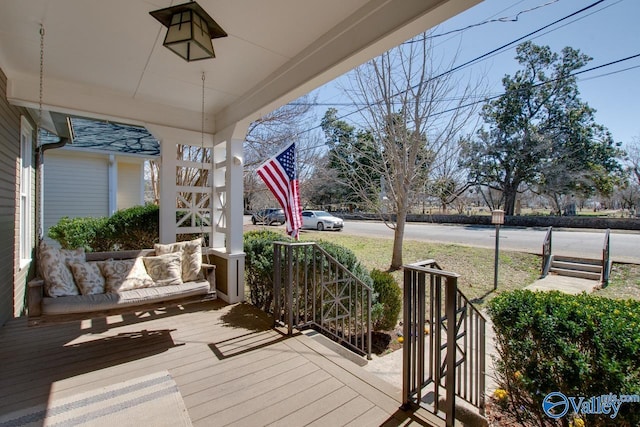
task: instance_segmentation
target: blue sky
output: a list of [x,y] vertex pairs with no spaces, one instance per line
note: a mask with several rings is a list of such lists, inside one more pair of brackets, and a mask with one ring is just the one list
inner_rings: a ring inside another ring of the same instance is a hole
[[[442,24],[434,31],[437,35],[454,30],[465,29],[437,39],[436,47],[443,55],[458,50],[458,64],[466,62],[592,4],[597,0],[487,0]],[[640,30],[637,25],[640,14],[640,0],[605,0],[588,10],[551,27],[527,39],[539,45],[549,45],[554,52],[560,52],[563,47],[570,46],[594,58],[585,68],[596,66],[631,56],[640,54]],[[640,116],[637,111],[640,100],[640,57],[580,75],[578,83],[581,98],[597,111],[595,120],[609,129],[616,141],[628,143],[635,137],[640,138]],[[514,46],[500,53],[478,63],[466,70],[471,74],[484,75],[488,85],[488,94],[499,94],[502,90],[501,78],[506,74],[513,74],[518,70]],[[339,84],[335,81],[315,91],[319,103],[345,102],[337,88]],[[338,105],[339,115],[354,109]],[[502,18],[504,22],[491,22],[477,26],[473,26],[484,21]],[[321,105],[318,115],[322,115],[330,105]],[[509,21],[517,16],[517,22]]]

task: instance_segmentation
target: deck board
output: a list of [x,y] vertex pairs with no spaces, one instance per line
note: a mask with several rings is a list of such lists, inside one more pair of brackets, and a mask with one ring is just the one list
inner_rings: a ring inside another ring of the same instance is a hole
[[0,330],[0,415],[48,402],[53,398],[65,397],[167,369],[178,386],[194,426],[258,426],[269,425],[360,426],[413,424],[416,418],[400,410],[400,391],[308,336],[287,337],[270,327],[270,318],[247,304],[226,305],[218,301],[178,308],[49,326],[28,327],[24,318],[12,320]]

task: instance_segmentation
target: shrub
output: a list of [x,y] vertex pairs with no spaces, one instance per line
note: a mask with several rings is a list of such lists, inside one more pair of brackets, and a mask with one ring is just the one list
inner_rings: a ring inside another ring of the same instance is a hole
[[94,250],[95,242],[105,225],[107,220],[105,217],[99,218],[88,217],[76,218],[63,217],[53,226],[48,229],[48,236],[58,242],[62,248],[69,249],[79,248],[81,247],[88,251]]
[[142,206],[136,206],[118,211],[108,218],[104,237],[109,240],[114,249],[121,250],[132,250],[148,248],[153,248],[153,245],[159,241],[159,208],[157,205],[149,204]]
[[362,265],[353,252],[349,249],[340,245],[330,242],[320,240],[315,242],[348,270],[367,285],[372,288],[373,282],[366,268]]
[[[249,301],[258,308],[268,312],[273,312],[273,241],[291,241],[291,239],[273,231],[265,230],[257,230],[244,233],[243,249],[246,255],[245,262],[245,280],[249,290]],[[317,244],[367,285],[372,287],[373,282],[367,271],[358,260],[353,252],[346,248],[330,242],[318,241]]]
[[110,217],[93,218],[89,217],[71,219],[67,217],[62,218],[58,223],[49,229],[48,236],[59,242],[62,248],[71,249],[82,247],[87,251],[132,250],[150,248],[159,241],[159,207],[155,205],[147,205],[143,206],[137,206],[119,211]]
[[[561,392],[566,396],[583,397],[602,396],[611,393],[618,395],[639,395],[640,389],[640,302],[615,300],[584,294],[576,296],[563,294],[559,292],[534,292],[520,290],[501,294],[489,302],[488,310],[494,324],[499,359],[496,364],[496,375],[500,386],[508,392],[508,398],[505,407],[522,421],[532,420],[541,425],[556,425],[543,411],[541,402],[549,392]],[[623,403],[615,420],[615,425],[638,425],[640,421],[640,403]],[[613,422],[609,415],[579,415],[585,420],[587,425],[609,425]]]
[[245,254],[245,282],[249,289],[249,300],[252,304],[261,309],[268,312],[273,312],[273,257],[274,253],[273,242],[278,241],[286,241],[287,238],[276,232],[265,230],[249,231],[244,234],[243,247]]
[[373,288],[376,295],[377,293],[377,303],[381,305],[382,310],[374,310],[373,319],[373,328],[376,330],[388,330],[392,329],[396,326],[400,312],[402,308],[402,293],[400,288],[393,277],[390,273],[374,269],[371,273],[371,277],[373,281]]

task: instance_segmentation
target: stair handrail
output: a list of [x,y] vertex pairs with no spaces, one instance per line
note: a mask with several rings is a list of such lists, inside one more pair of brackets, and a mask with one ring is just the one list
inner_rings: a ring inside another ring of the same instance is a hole
[[610,229],[607,229],[605,235],[604,243],[602,251],[602,260],[601,285],[605,287],[608,283],[611,265],[610,260]]
[[[404,266],[403,333],[403,408],[422,407],[444,420],[447,426],[454,426],[458,398],[477,408],[483,417],[485,412],[486,320],[482,314],[458,288],[459,274],[442,270],[433,258]],[[426,403],[428,394],[432,397],[431,403]],[[423,332],[426,324],[429,328]]]
[[546,234],[545,238],[543,242],[542,251],[542,261],[541,278],[545,277],[549,272],[551,266],[552,260],[552,226],[550,226]]
[[374,290],[315,242],[274,242],[274,266],[273,279],[274,311],[273,315],[274,325],[286,326],[288,335],[293,335],[293,329],[301,330],[310,327],[316,329],[357,353],[371,360],[372,328],[372,316],[371,307]]

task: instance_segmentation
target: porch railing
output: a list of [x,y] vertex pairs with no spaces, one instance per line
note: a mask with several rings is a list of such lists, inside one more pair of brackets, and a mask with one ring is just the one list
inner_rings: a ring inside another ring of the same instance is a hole
[[601,279],[600,281],[602,286],[606,286],[608,283],[610,272],[611,263],[610,260],[610,229],[606,229],[605,238],[602,253],[602,268]]
[[289,335],[295,329],[312,327],[331,337],[357,353],[371,358],[371,311],[372,289],[358,278],[316,243],[310,242],[291,243],[285,242],[274,242],[274,323],[286,325]]
[[454,425],[456,398],[461,398],[479,409],[480,414],[484,416],[485,404],[485,319],[457,288],[458,274],[442,271],[433,259],[413,264],[404,266],[404,332],[403,355],[403,405],[421,405],[443,419],[449,427]]
[[549,272],[552,262],[552,227],[550,226],[546,234],[545,238],[543,242],[542,251],[542,260],[541,277],[545,277]]

